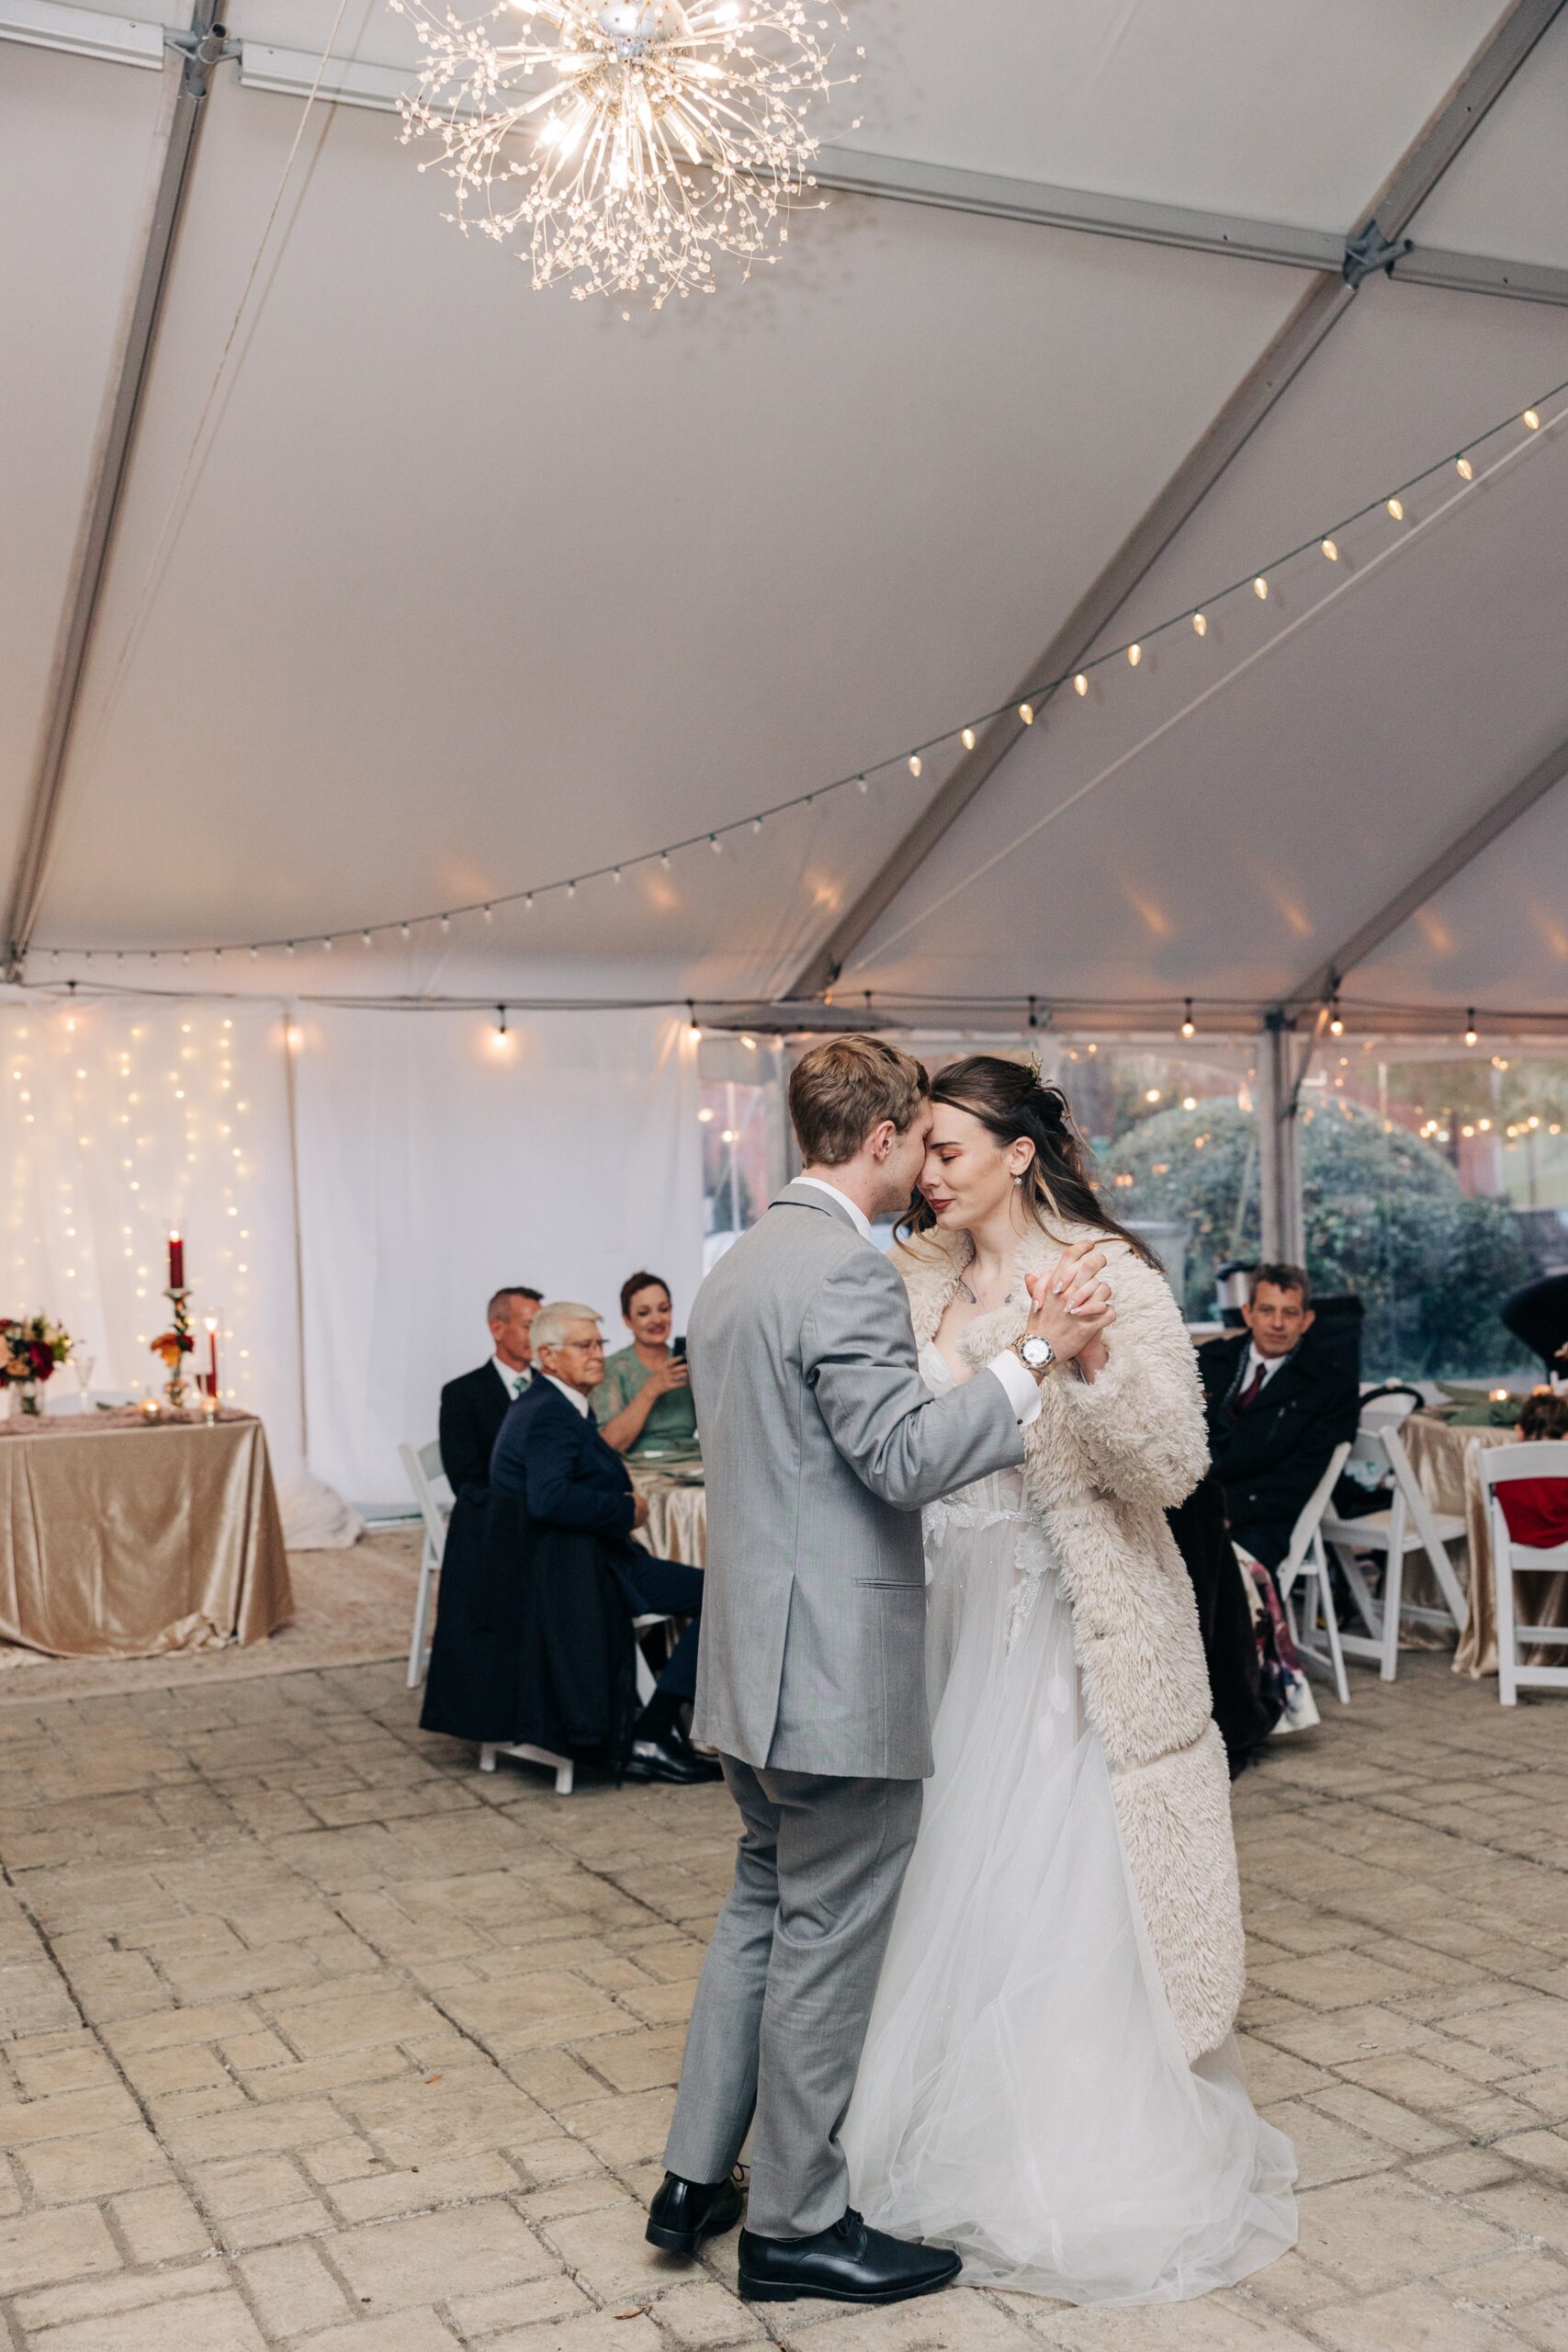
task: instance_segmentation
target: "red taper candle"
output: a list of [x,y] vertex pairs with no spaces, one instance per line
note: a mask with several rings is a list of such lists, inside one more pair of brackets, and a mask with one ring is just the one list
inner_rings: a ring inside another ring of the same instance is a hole
[[184,1244],[182,1237],[176,1231],[170,1234],[168,1246],[169,1286],[171,1290],[177,1291],[185,1288],[184,1271]]
[[218,1318],[209,1316],[206,1324],[209,1345],[209,1392],[215,1401],[219,1398],[218,1329]]

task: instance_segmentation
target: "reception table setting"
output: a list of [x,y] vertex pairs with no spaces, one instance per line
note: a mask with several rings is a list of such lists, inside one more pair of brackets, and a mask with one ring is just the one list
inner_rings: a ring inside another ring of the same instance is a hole
[[48,1383],[60,1365],[80,1361],[65,1330],[42,1315],[0,1319],[0,1372],[9,1409],[0,1427],[0,1659],[30,1652],[65,1657],[129,1658],[261,1640],[294,1614],[284,1538],[263,1424],[254,1415],[222,1405],[218,1354],[219,1317],[206,1317],[206,1366],[192,1379],[186,1363],[196,1352],[181,1238],[169,1238],[170,1327],[151,1342],[166,1371],[161,1393],[134,1404],[93,1408],[84,1374],[80,1412],[53,1414],[42,1409]]

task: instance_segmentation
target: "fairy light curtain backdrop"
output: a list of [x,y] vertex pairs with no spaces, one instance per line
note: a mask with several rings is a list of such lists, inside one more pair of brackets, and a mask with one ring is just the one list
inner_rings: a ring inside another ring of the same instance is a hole
[[511,1280],[601,1305],[613,1321],[620,1283],[636,1263],[653,1262],[688,1302],[701,1272],[701,1186],[696,1056],[683,1020],[660,1013],[513,1018],[502,1036],[493,1017],[472,1012],[416,1016],[241,1001],[73,1001],[45,995],[0,1002],[5,1112],[10,1141],[3,1286],[13,1309],[46,1307],[94,1358],[94,1391],[152,1395],[164,1376],[149,1343],[166,1324],[167,1236],[181,1233],[196,1332],[218,1315],[224,1396],[265,1419],[287,1511],[306,1470],[355,1502],[389,1502],[404,1493],[397,1443],[433,1436],[439,1385],[487,1353],[484,1305],[493,1288]]

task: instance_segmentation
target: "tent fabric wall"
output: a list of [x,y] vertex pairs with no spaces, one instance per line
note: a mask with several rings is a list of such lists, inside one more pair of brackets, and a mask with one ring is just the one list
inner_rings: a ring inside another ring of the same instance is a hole
[[515,1018],[501,1041],[492,1016],[324,1011],[303,1015],[297,1073],[308,1415],[311,1468],[345,1494],[375,1501],[403,1493],[397,1442],[434,1437],[439,1385],[486,1355],[485,1301],[501,1283],[517,1282],[601,1307],[612,1346],[623,1336],[616,1306],[624,1276],[645,1263],[666,1276],[682,1312],[701,1274],[701,1179],[695,1046],[666,1013]]
[[[164,1377],[147,1343],[166,1323],[166,1238],[172,1227],[185,1235],[194,1319],[221,1315],[224,1390],[264,1419],[281,1489],[298,1493],[306,1468],[357,1501],[405,1500],[397,1442],[434,1436],[439,1385],[485,1353],[484,1301],[499,1283],[513,1279],[602,1306],[614,1333],[619,1282],[638,1263],[652,1263],[687,1305],[701,1273],[701,1175],[695,1050],[682,1023],[659,1013],[516,1018],[499,1050],[492,1016],[299,1010],[242,1001],[87,1000],[38,992],[0,1001],[1,1077],[9,1143],[0,1312],[49,1311],[95,1356],[94,1388],[151,1395]],[[75,1394],[68,1371],[52,1394]]]

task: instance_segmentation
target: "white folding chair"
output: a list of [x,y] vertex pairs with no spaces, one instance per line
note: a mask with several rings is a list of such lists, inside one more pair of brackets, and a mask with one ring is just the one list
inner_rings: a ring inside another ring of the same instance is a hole
[[[1446,1546],[1466,1539],[1464,1518],[1434,1512],[1418,1482],[1398,1431],[1404,1413],[1376,1417],[1376,1401],[1363,1419],[1348,1457],[1349,1466],[1361,1469],[1370,1487],[1381,1487],[1389,1497],[1386,1506],[1358,1517],[1341,1517],[1330,1509],[1323,1518],[1322,1535],[1337,1555],[1365,1633],[1341,1632],[1341,1645],[1346,1655],[1378,1662],[1383,1681],[1396,1679],[1401,1620],[1465,1630],[1468,1607]],[[1411,1553],[1425,1553],[1446,1607],[1405,1603],[1403,1595],[1404,1562]],[[1385,1561],[1382,1599],[1372,1596],[1357,1554],[1381,1554]],[[1375,1400],[1396,1407],[1399,1399]]]
[[[526,1742],[481,1744],[479,1751],[479,1770],[492,1773],[498,1755],[535,1763],[555,1771],[556,1793],[564,1796],[571,1794],[574,1783],[574,1766],[571,1759]],[[641,1648],[640,1639],[634,1639],[636,1681],[639,1702],[645,1707],[655,1692],[655,1679]],[[634,1637],[673,1621],[667,1612],[643,1615],[633,1620]]]
[[1487,1511],[1495,1588],[1500,1697],[1503,1705],[1514,1706],[1519,1688],[1568,1688],[1568,1668],[1519,1664],[1518,1646],[1521,1641],[1561,1647],[1568,1645],[1568,1627],[1533,1625],[1517,1622],[1513,1580],[1518,1573],[1568,1572],[1568,1543],[1551,1548],[1522,1545],[1511,1538],[1496,1488],[1505,1483],[1527,1477],[1568,1481],[1568,1442],[1524,1442],[1479,1451],[1478,1470]]
[[[434,1441],[421,1447],[406,1442],[398,1448],[423,1521],[423,1539],[407,1674],[407,1688],[415,1688],[423,1677],[428,1660],[426,1641],[431,1599],[443,1559],[446,1525],[454,1503],[444,1475],[438,1442]],[[436,1492],[437,1481],[446,1490],[444,1497]]]
[[[1348,1704],[1349,1695],[1326,1555],[1324,1549],[1322,1524],[1332,1490],[1351,1452],[1348,1442],[1337,1446],[1317,1486],[1299,1514],[1286,1555],[1276,1572],[1280,1599],[1293,1642],[1303,1661],[1332,1676],[1341,1704]],[[1293,1588],[1298,1581],[1314,1587],[1314,1605],[1310,1615],[1298,1626],[1292,1600]],[[1314,1635],[1321,1614],[1327,1645],[1326,1651],[1309,1645],[1303,1626],[1310,1626]]]

